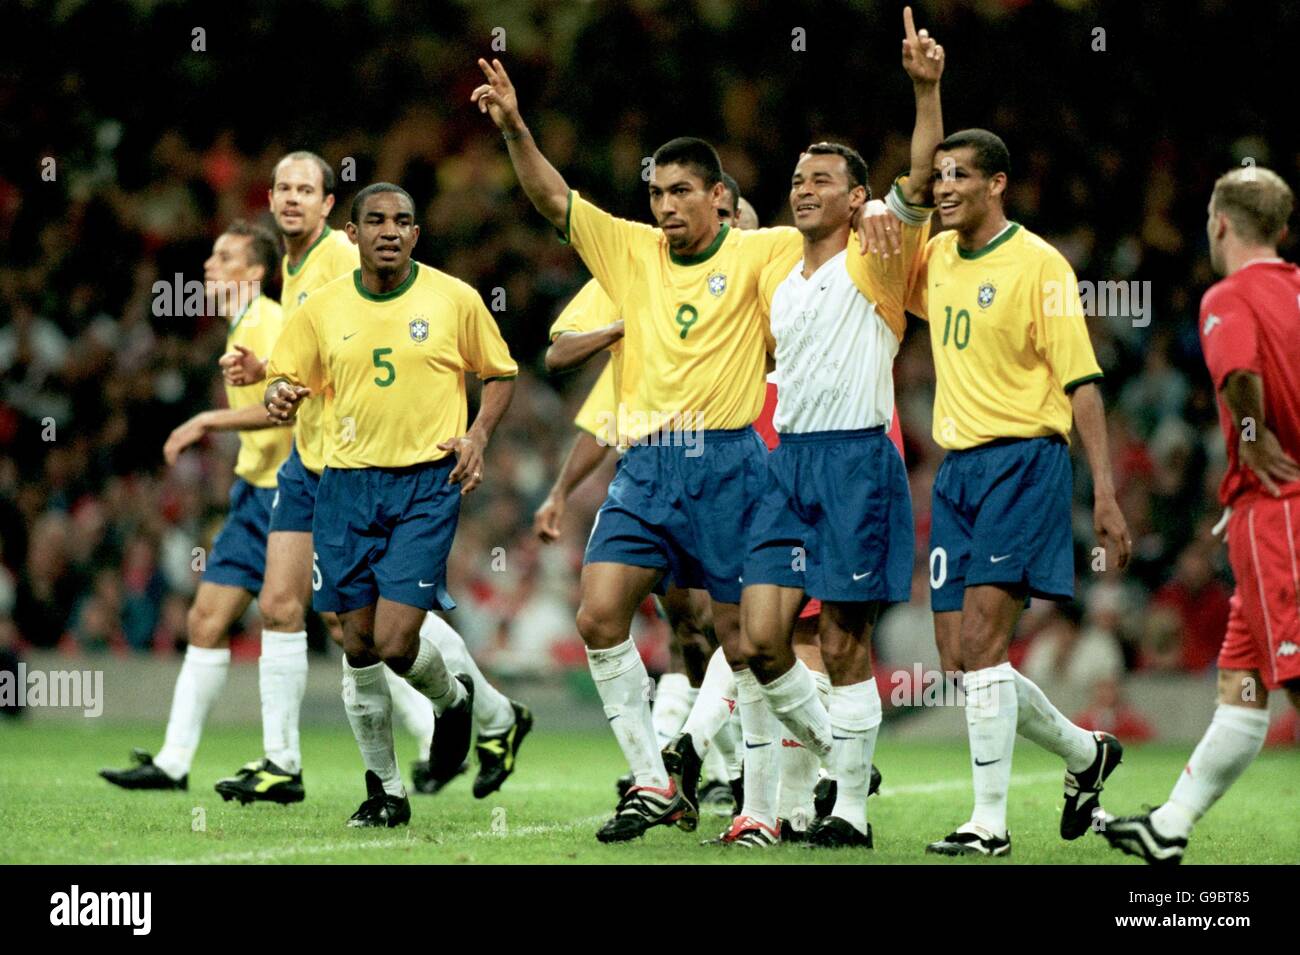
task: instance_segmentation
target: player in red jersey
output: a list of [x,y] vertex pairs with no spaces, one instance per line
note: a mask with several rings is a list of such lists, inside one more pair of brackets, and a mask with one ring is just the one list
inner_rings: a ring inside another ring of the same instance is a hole
[[1200,335],[1205,359],[1219,397],[1219,416],[1227,447],[1228,469],[1220,488],[1220,500],[1230,512],[1227,527],[1229,558],[1236,582],[1226,634],[1219,658],[1218,705],[1211,723],[1163,806],[1140,816],[1106,819],[1102,833],[1111,845],[1155,865],[1180,863],[1192,828],[1245,770],[1261,749],[1268,731],[1268,692],[1283,688],[1300,709],[1300,434],[1300,269],[1276,255],[1295,201],[1290,187],[1271,170],[1250,167],[1231,171],[1216,182],[1209,206],[1208,230],[1212,267],[1226,277],[1206,291],[1200,309]]

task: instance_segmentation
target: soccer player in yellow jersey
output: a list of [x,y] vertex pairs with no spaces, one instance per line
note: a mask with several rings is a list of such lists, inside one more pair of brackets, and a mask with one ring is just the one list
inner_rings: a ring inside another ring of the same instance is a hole
[[[292,448],[278,473],[267,546],[266,573],[258,605],[263,621],[259,676],[263,716],[264,757],[243,766],[234,776],[219,780],[214,788],[226,798],[243,802],[280,800],[286,790],[302,791],[299,718],[308,672],[306,612],[310,595],[312,556],[311,519],[323,456],[322,412],[324,396],[305,402],[296,420]],[[304,150],[288,153],[276,163],[268,193],[270,210],[287,249],[280,264],[282,283],[281,299],[286,323],[312,292],[358,267],[357,250],[343,233],[330,230],[327,219],[335,204],[333,168],[317,154]],[[259,351],[236,343],[220,361],[228,382],[247,387],[263,380],[269,348]],[[432,736],[432,713],[427,715],[428,738],[421,741],[426,749]],[[333,634],[338,628],[331,614],[326,622]]]
[[[572,491],[612,454],[617,443],[617,414],[624,325],[611,301],[593,278],[567,304],[550,329],[551,344],[545,355],[547,371],[556,372],[576,368],[603,350],[609,350],[610,358],[574,420],[578,433],[553,487],[534,515],[534,531],[545,544],[557,540],[567,500]],[[696,701],[714,645],[708,592],[670,587],[659,598],[671,632],[669,671],[661,676],[654,695],[652,713],[657,740],[662,749],[681,729]],[[719,788],[718,798],[734,799],[727,756],[734,758],[734,742],[729,731],[721,740],[725,752],[710,749],[713,780]],[[722,179],[725,189],[716,209],[720,223],[737,223],[741,199],[737,182],[724,172]],[[630,773],[620,778],[616,787],[620,798],[635,782]],[[742,228],[756,228],[758,221],[752,216]]]
[[[490,314],[472,287],[410,258],[419,235],[412,198],[398,186],[380,182],[360,191],[353,202],[347,232],[359,249],[361,268],[313,293],[289,322],[269,361],[266,406],[273,419],[290,421],[304,398],[329,393],[326,428],[330,434],[313,517],[315,608],[339,614],[346,658],[343,698],[366,768],[367,798],[349,821],[349,826],[397,826],[409,821],[410,809],[393,750],[390,694],[383,670],[390,667],[433,702],[445,744],[434,753],[459,767],[469,749],[473,684],[467,676],[450,674],[434,640],[420,632],[429,609],[455,607],[445,587],[446,567],[462,497],[481,483],[484,447],[510,402],[517,368]],[[480,411],[468,431],[464,372],[472,371],[484,381]]]
[[[239,430],[240,447],[227,517],[212,546],[187,621],[188,648],[174,690],[164,745],[155,760],[142,750],[135,750],[136,765],[126,770],[101,770],[103,778],[127,789],[188,789],[188,776],[208,712],[225,684],[230,662],[228,628],[241,617],[263,585],[267,537],[277,470],[289,452],[291,433],[268,418],[260,403],[261,388],[227,386],[228,409],[202,412],[176,429],[163,447],[167,464],[174,464],[182,451],[211,431]],[[280,254],[276,237],[262,227],[236,221],[218,238],[204,267],[207,297],[229,324],[227,345],[268,353],[282,331],[281,306],[260,294],[260,284],[274,271]],[[301,789],[285,788],[279,793],[285,802],[301,800]]]
[[1094,529],[1101,544],[1115,552],[1119,568],[1126,566],[1131,548],[1126,524],[1115,499],[1097,365],[1086,328],[1075,275],[1065,258],[1045,241],[1006,217],[1003,204],[1010,162],[1005,144],[993,133],[972,128],[947,137],[934,155],[933,194],[945,231],[929,241],[908,310],[928,320],[937,381],[932,435],[948,451],[933,484],[930,570],[937,645],[946,670],[963,670],[975,800],[971,820],[926,850],[947,855],[1003,855],[1010,851],[1005,809],[1016,732],[1063,758],[1067,766],[1061,836],[1073,840],[1088,830],[1103,782],[1120,760],[1122,749],[1113,735],[1087,732],[1069,721],[1007,660],[1010,638],[1027,596],[1070,600],[1074,586],[1069,435],[1076,424],[1089,462],[1094,494]]
[[716,152],[702,140],[681,137],[656,149],[649,185],[650,208],[657,227],[615,218],[575,193],[542,155],[520,116],[515,90],[499,61],[478,61],[487,82],[475,89],[471,99],[501,129],[521,184],[534,205],[574,247],[619,310],[625,323],[620,441],[628,446],[589,540],[583,570],[578,624],[605,712],[637,782],[620,802],[614,817],[596,834],[602,842],[637,838],[652,826],[693,820],[696,806],[668,774],[655,743],[643,665],[628,634],[633,612],[667,572],[678,586],[708,589],[712,600],[715,631],[732,665],[745,665],[739,653],[739,607],[743,535],[764,477],[765,449],[751,425],[763,407],[767,350],[765,321],[757,287],[761,271],[775,261],[797,262],[802,238],[790,227],[740,232],[718,222],[716,207],[724,188]]
[[[279,472],[267,550],[267,566],[260,603],[264,626],[259,664],[266,754],[215,785],[218,793],[244,802],[278,799],[283,787],[302,787],[298,724],[307,671],[306,612],[311,592],[311,525],[326,440],[322,420],[325,396],[305,402],[297,418],[295,446]],[[271,211],[288,249],[281,264],[286,321],[314,290],[358,268],[357,250],[345,233],[329,229],[327,219],[335,204],[333,168],[317,154],[302,149],[283,156],[275,166],[268,195]],[[483,677],[460,637],[443,618],[431,613],[424,624],[443,654],[472,676],[476,686],[474,716],[480,767],[474,792],[484,795],[498,787],[511,770],[528,721],[525,708],[505,697]],[[424,755],[435,745],[433,708],[425,697],[390,671],[388,675],[394,708]],[[228,381],[238,386],[263,381],[267,356],[237,344],[220,361]],[[418,793],[437,793],[450,778],[434,777],[425,758],[412,765],[413,786]],[[341,631],[335,614],[321,614],[333,639],[341,645]]]

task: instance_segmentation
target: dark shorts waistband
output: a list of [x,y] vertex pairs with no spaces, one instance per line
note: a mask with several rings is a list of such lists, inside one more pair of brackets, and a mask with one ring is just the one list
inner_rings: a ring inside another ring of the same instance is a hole
[[355,468],[335,468],[327,465],[323,471],[331,471],[339,474],[352,473],[378,473],[396,476],[404,476],[417,474],[429,470],[450,469],[455,463],[457,459],[454,454],[449,454],[445,457],[432,462],[422,462],[406,466],[396,467],[388,467],[374,466]]
[[757,437],[757,432],[751,425],[732,429],[706,429],[695,431],[687,429],[657,431],[628,442],[628,448],[645,447],[672,447],[681,445],[681,438],[676,436],[687,434],[693,435],[698,439],[706,439],[710,441],[726,441],[742,439],[752,435]]
[[948,454],[964,455],[1001,447],[1025,444],[1038,441],[1045,441],[1062,445],[1068,444],[1064,437],[1058,434],[1047,435],[1029,438],[1023,437],[1016,437],[1000,438],[968,448],[949,451]]
[[799,433],[777,433],[781,444],[792,443],[842,441],[849,441],[866,437],[885,434],[887,426],[879,425],[872,428],[807,432]]

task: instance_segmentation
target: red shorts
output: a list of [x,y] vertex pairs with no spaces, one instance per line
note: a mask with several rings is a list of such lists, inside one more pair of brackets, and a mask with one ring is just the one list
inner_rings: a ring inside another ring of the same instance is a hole
[[1225,638],[1217,663],[1220,669],[1259,670],[1267,688],[1276,690],[1282,683],[1300,678],[1300,497],[1274,498],[1253,495],[1234,505],[1228,526],[1229,559],[1236,581]]

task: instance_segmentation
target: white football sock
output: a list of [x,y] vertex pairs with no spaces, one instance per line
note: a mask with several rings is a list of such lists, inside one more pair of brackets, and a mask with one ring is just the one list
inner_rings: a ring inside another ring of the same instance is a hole
[[402,677],[432,702],[435,714],[440,715],[448,708],[460,704],[466,697],[466,690],[459,680],[452,675],[435,643],[428,637],[420,634],[416,660]]
[[995,666],[964,674],[965,708],[971,756],[975,803],[969,825],[979,826],[1001,839],[1006,836],[1006,808],[1017,723],[1017,699],[1013,669],[1008,662]]
[[404,797],[406,793],[397,765],[392,732],[392,704],[387,677],[388,667],[384,662],[356,669],[352,667],[344,656],[343,661],[342,695],[346,712],[366,768],[376,774],[382,782],[385,792],[392,796]]
[[1270,727],[1268,711],[1220,703],[1216,709],[1212,721],[1178,779],[1167,802],[1152,812],[1151,819],[1156,829],[1164,836],[1187,838],[1193,826],[1240,776],[1260,752]]
[[[728,779],[733,780],[742,777],[744,758],[743,733],[738,711],[734,709],[722,729],[714,736],[714,742],[727,761]],[[738,703],[733,696],[729,701],[732,705]]]
[[680,673],[664,673],[659,679],[652,709],[652,717],[657,738],[662,750],[681,730],[692,709],[699,691],[691,687],[687,675]]
[[703,776],[712,782],[726,782],[730,781],[728,759],[724,747],[718,743],[722,733],[715,737],[715,744],[709,747],[702,759],[703,765]]
[[740,814],[757,820],[772,828],[776,828],[780,780],[780,748],[781,724],[769,706],[761,686],[750,670],[736,671],[738,702],[744,742],[744,803]]
[[717,734],[731,716],[736,696],[735,676],[724,656],[722,650],[718,648],[711,656],[694,704],[680,732],[690,734],[696,751],[702,758],[706,758]]
[[473,725],[478,734],[496,736],[507,732],[515,722],[515,713],[510,700],[486,679],[457,631],[435,613],[428,613],[421,629],[421,635],[430,638],[438,648],[448,669],[454,673],[464,673],[470,676],[475,688],[473,704]]
[[797,660],[792,668],[773,681],[760,688],[771,709],[790,734],[821,759],[829,755],[832,748],[830,717],[818,694],[811,672],[803,662]]
[[[820,700],[829,714],[831,699],[832,686],[829,674],[809,668]],[[829,754],[819,760],[820,768],[829,774],[831,766],[831,758]]]
[[866,809],[870,783],[870,769],[882,716],[882,706],[875,678],[857,684],[831,687],[830,719],[833,729],[833,771],[837,783],[836,800],[831,814],[848,822],[864,835],[867,831]]
[[299,720],[302,701],[306,690],[308,667],[306,631],[286,632],[263,630],[261,652],[259,660],[259,680],[265,757],[290,774],[301,772]]
[[819,777],[820,760],[798,741],[782,736],[780,754],[778,816],[788,821],[795,830],[805,831],[814,818],[814,790]]
[[187,648],[180,672],[175,683],[172,704],[167,726],[164,745],[153,762],[169,776],[178,780],[189,773],[208,713],[226,683],[230,662],[230,648],[202,648],[191,645]]
[[636,785],[664,789],[668,787],[669,780],[656,739],[649,700],[650,679],[633,640],[629,638],[620,645],[607,649],[587,651],[590,670],[612,730],[635,778]]
[[385,675],[393,708],[406,731],[415,738],[421,761],[427,758],[431,747],[435,729],[435,716],[432,702],[422,693],[389,668],[386,668]]
[[[789,821],[796,831],[805,831],[815,816],[814,793],[822,762],[815,754],[796,740],[784,736],[781,741],[780,794],[778,806],[778,817]],[[829,711],[831,688],[829,676],[825,673],[809,668],[819,698]]]
[[1040,688],[1022,674],[1013,669],[1017,699],[1018,732],[1032,742],[1064,759],[1068,770],[1075,774],[1089,768],[1097,757],[1097,743],[1092,733],[1072,723],[1050,702]]

